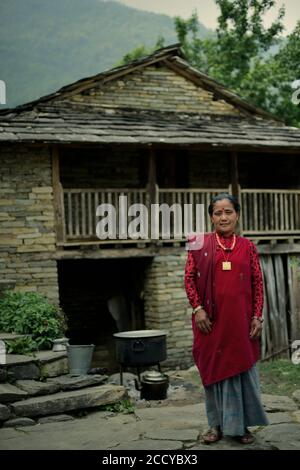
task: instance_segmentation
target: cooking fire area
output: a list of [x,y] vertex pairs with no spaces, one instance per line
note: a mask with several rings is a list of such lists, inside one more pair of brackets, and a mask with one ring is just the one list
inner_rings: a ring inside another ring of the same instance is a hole
[[62,260],[58,262],[60,305],[66,315],[68,327],[66,334],[70,344],[94,344],[95,348],[92,363],[92,367],[106,368],[109,373],[119,370],[119,363],[116,352],[116,344],[114,334],[120,332],[145,329],[144,304],[144,283],[147,266],[151,263],[151,259],[147,258],[127,259],[109,259],[93,260],[89,259],[71,260]]

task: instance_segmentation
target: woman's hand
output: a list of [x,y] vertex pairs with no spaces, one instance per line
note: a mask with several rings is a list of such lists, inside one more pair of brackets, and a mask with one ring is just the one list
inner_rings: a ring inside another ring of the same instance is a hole
[[253,339],[257,339],[261,337],[262,329],[262,325],[261,321],[255,318],[254,317],[251,321],[250,338]]
[[195,314],[195,322],[197,326],[204,334],[208,334],[211,332],[212,328],[212,324],[208,317],[208,316],[204,309],[199,309]]

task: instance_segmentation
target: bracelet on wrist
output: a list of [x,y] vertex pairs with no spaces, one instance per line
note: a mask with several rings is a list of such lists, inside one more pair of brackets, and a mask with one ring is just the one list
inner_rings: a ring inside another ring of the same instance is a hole
[[252,316],[251,320],[252,319],[253,320],[254,319],[259,320],[262,324],[264,320],[262,317],[256,316]]
[[197,307],[193,309],[192,313],[194,314],[198,311],[203,309],[203,307],[204,306],[201,305],[197,306]]

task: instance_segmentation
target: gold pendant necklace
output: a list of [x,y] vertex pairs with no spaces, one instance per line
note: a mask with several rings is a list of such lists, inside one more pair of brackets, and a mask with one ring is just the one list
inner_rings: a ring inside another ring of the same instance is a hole
[[222,262],[222,270],[226,271],[230,271],[232,268],[231,262],[229,260],[229,254],[231,253],[228,254],[227,259],[224,252],[227,251],[232,252],[235,246],[236,242],[236,236],[237,235],[233,234],[233,241],[230,248],[226,248],[221,242],[217,233],[216,231],[216,239],[218,244],[222,250],[222,253],[224,257],[225,261]]
[[231,262],[229,261],[223,261],[222,264],[222,270],[231,270]]

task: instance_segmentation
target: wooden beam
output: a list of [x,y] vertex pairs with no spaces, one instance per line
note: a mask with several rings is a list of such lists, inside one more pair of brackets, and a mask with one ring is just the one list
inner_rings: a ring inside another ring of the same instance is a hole
[[154,150],[152,146],[150,146],[149,149],[149,154],[148,175],[148,182],[147,187],[149,194],[150,200],[150,204],[153,204],[158,202],[157,185],[156,162],[156,156]]
[[63,189],[60,180],[59,155],[58,149],[55,145],[52,149],[52,174],[53,196],[54,207],[55,219],[55,226],[57,243],[61,243],[65,241],[65,228],[64,224],[65,220],[64,214],[63,193]]
[[238,159],[237,152],[233,151],[231,151],[230,156],[230,177],[232,190],[232,194],[236,197],[239,198],[239,185],[238,164]]

